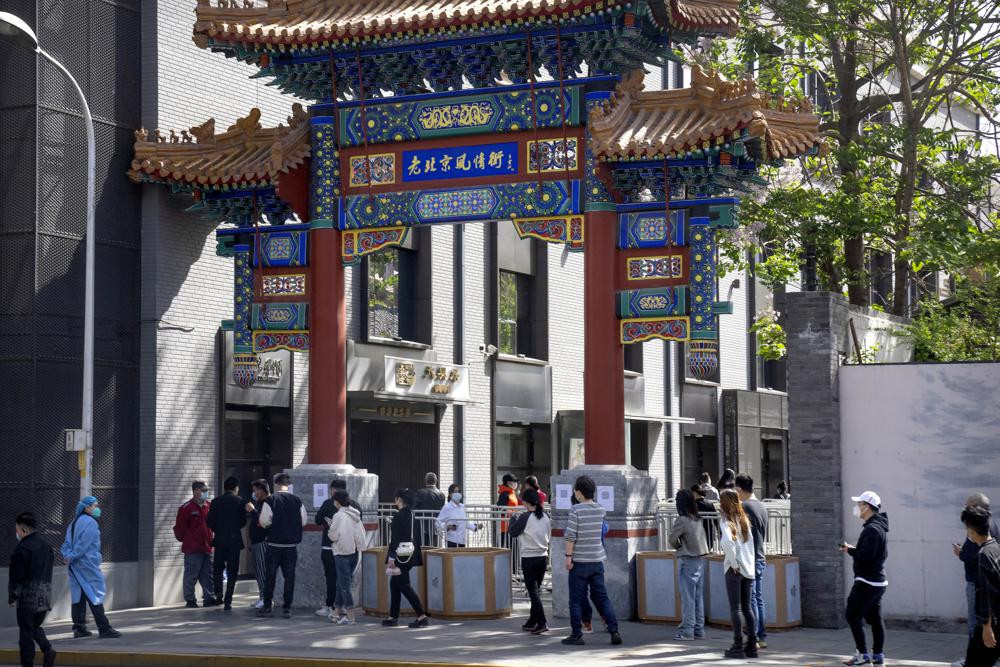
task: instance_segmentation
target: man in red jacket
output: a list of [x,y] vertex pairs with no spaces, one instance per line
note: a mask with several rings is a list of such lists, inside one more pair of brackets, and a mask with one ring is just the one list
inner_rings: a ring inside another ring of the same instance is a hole
[[193,481],[192,486],[193,497],[179,508],[173,529],[176,539],[182,543],[182,551],[184,555],[183,592],[187,608],[197,608],[195,589],[195,582],[200,582],[203,595],[203,603],[205,607],[217,605],[218,601],[214,595],[212,576],[212,548],[213,534],[207,523],[210,504],[207,499],[208,485],[203,481]]

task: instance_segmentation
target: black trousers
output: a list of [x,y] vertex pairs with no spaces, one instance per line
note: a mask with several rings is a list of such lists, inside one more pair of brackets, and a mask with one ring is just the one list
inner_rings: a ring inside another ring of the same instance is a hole
[[337,583],[337,573],[335,565],[335,558],[332,549],[322,549],[321,554],[321,560],[326,584],[325,605],[334,609]]
[[279,547],[268,545],[266,550],[267,570],[264,595],[264,609],[271,609],[272,605],[277,573],[280,568],[284,581],[283,596],[283,609],[291,609],[293,600],[297,559],[297,546]]
[[71,605],[71,614],[74,629],[86,630],[87,621],[86,616],[87,606],[89,606],[94,617],[95,623],[99,632],[104,633],[111,630],[111,625],[105,613],[103,604],[94,604],[81,590],[81,597],[80,601]]
[[35,650],[35,644],[45,654],[50,653],[53,649],[42,626],[48,611],[36,611],[32,609],[23,608],[19,606],[16,611],[17,622],[19,629],[19,642],[20,656],[22,667],[30,667],[34,664]]
[[547,621],[540,595],[541,588],[547,567],[547,557],[542,555],[537,557],[522,557],[521,561],[523,578],[530,598],[530,615],[526,625],[531,626],[546,625]]
[[[222,599],[225,604],[231,604],[239,572],[240,553],[242,549],[234,547],[216,547],[213,562],[213,586],[217,599]],[[222,583],[224,569],[227,573],[227,583],[223,599],[223,590]]]
[[753,646],[757,644],[756,630],[757,626],[756,615],[751,603],[752,589],[755,580],[744,577],[730,568],[725,575],[726,588],[729,603],[734,636],[734,644],[743,644],[742,634],[743,628],[742,622],[745,617],[747,633],[747,646]]
[[[992,649],[985,646],[983,639],[983,624],[978,624],[975,629],[973,635],[969,640],[965,662],[965,667],[993,667],[1000,658],[1000,642]],[[1000,628],[994,628],[994,636],[1000,634]]]
[[885,634],[885,629],[881,614],[881,600],[887,587],[872,586],[863,582],[855,581],[848,598],[845,615],[852,632],[858,653],[867,653],[867,644],[863,625],[866,621],[872,628],[873,641],[872,652],[878,654],[883,653]]
[[401,597],[405,596],[410,605],[419,616],[423,616],[425,612],[418,595],[412,587],[409,574],[411,567],[407,565],[399,564],[397,560],[397,566],[400,570],[401,574],[390,577],[390,607],[389,618],[398,618],[400,613]]

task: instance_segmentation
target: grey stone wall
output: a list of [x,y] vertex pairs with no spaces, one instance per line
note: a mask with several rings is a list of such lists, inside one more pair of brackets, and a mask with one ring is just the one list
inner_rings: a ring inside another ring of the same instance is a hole
[[787,337],[789,424],[789,476],[793,490],[797,488],[792,505],[792,538],[794,553],[800,558],[800,578],[804,624],[810,627],[844,627],[845,567],[849,567],[848,559],[835,548],[845,536],[844,496],[857,490],[841,488],[840,401],[838,383],[839,370],[848,353],[852,353],[849,323],[853,318],[859,338],[863,341],[865,331],[881,326],[899,326],[903,320],[850,305],[844,297],[826,292],[798,292],[786,294],[780,305]]

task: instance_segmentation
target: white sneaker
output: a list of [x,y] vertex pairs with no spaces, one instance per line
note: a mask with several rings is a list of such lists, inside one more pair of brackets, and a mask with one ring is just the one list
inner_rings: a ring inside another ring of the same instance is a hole
[[353,621],[347,616],[342,616],[337,620],[337,624],[340,625],[349,625],[353,623]]
[[951,663],[951,667],[965,667],[965,658],[958,660]]
[[323,606],[315,612],[315,615],[323,617],[329,617],[332,613],[333,610],[327,606]]
[[251,607],[256,609],[260,609],[263,608],[264,604],[263,600],[259,599],[258,600],[252,603],[251,602]]

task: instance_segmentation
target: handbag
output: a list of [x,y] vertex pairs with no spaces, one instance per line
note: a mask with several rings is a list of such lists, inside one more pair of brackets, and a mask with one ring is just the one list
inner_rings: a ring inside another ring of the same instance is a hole
[[414,527],[412,509],[411,511],[411,528],[410,541],[405,542],[401,542],[397,545],[396,552],[396,561],[403,564],[407,564],[412,558],[416,550],[416,546],[412,540]]

